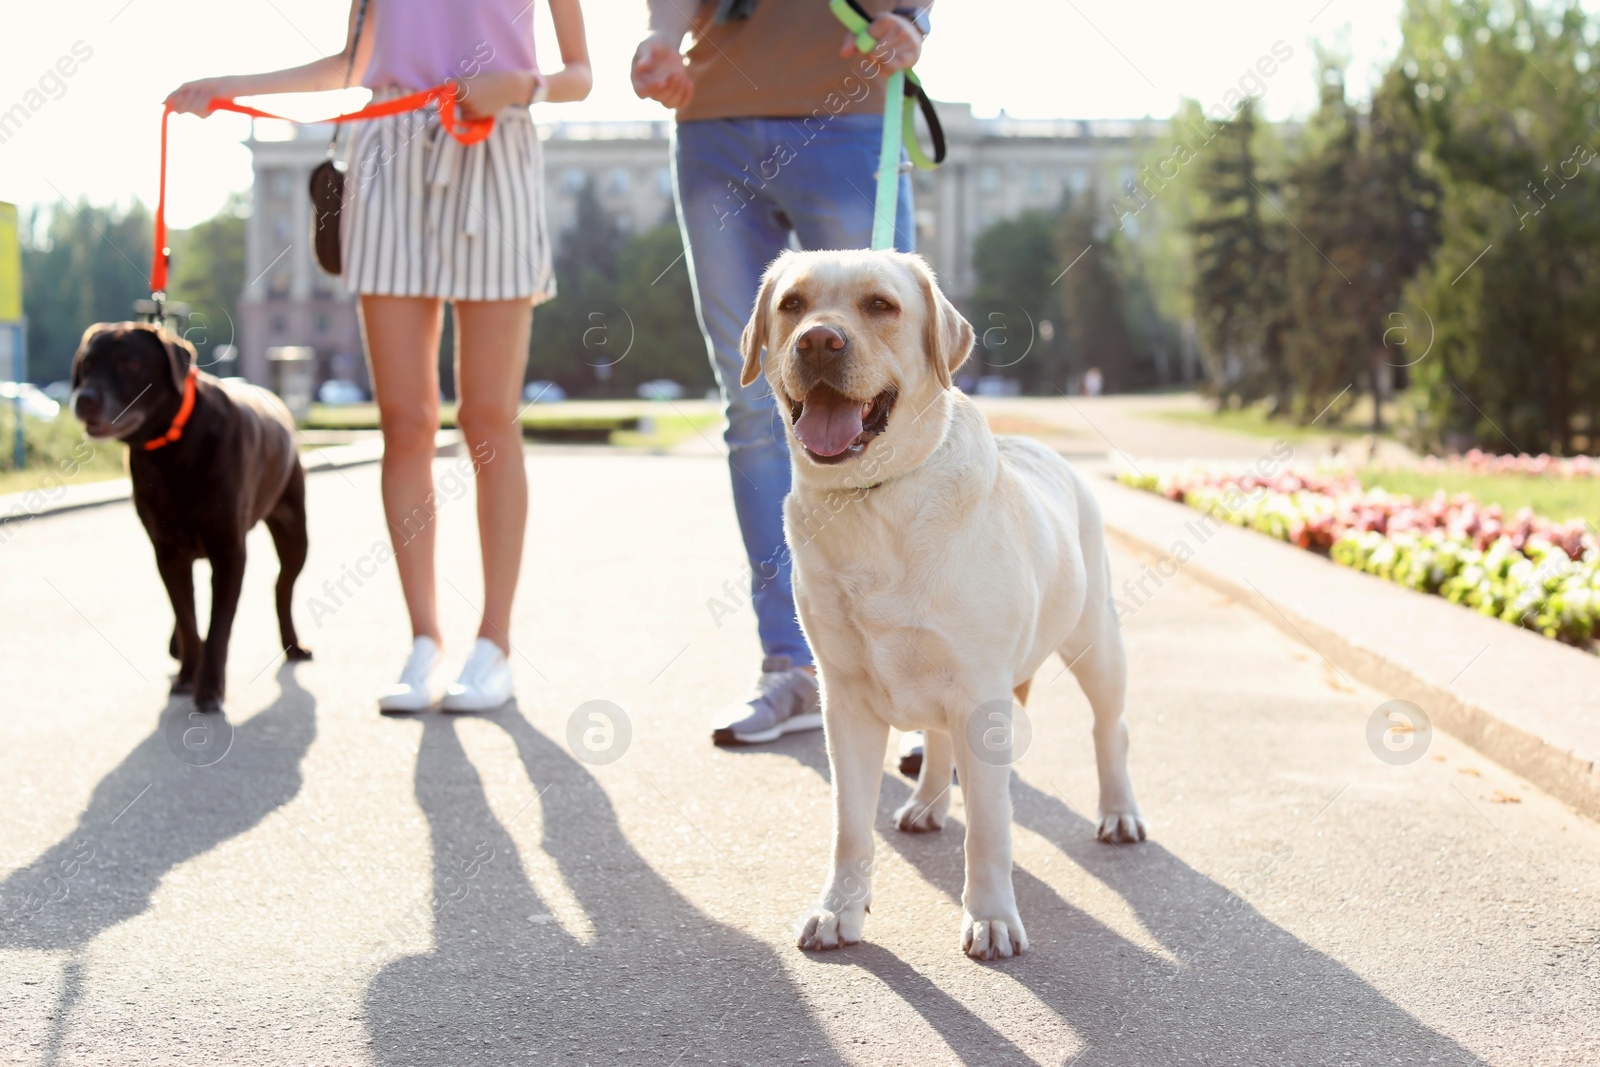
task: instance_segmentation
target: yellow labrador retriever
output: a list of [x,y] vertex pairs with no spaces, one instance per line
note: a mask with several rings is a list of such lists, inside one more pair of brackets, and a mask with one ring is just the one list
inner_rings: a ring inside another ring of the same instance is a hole
[[1010,776],[1013,753],[1012,697],[1023,700],[1033,674],[1052,652],[1069,664],[1092,705],[1100,792],[1100,840],[1132,843],[1146,835],[1127,769],[1126,664],[1112,597],[1104,532],[1093,495],[1057,453],[1029,439],[993,436],[977,407],[951,383],[973,344],[973,329],[944,296],[922,258],[893,252],[831,251],[783,254],[768,268],[743,339],[743,384],[752,384],[764,371],[786,417],[795,474],[785,513],[800,619],[817,657],[836,808],[833,866],[820,899],[798,931],[802,949],[831,949],[859,941],[871,899],[873,828],[889,728],[928,731],[920,780],[895,820],[906,833],[938,830],[947,814],[953,766],[964,791],[968,821],[961,949],[979,960],[1009,957],[1028,948],[1012,885]]

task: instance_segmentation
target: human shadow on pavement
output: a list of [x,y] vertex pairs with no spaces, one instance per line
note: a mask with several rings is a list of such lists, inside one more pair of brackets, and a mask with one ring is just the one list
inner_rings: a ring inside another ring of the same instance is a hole
[[[1347,967],[1265,918],[1248,900],[1189,866],[1153,839],[1137,846],[1112,846],[1096,841],[1094,821],[1018,776],[1013,777],[1014,822],[1054,843],[1064,855],[1120,895],[1155,941],[1178,962],[1139,946],[1063,898],[1043,880],[1019,866],[1013,871],[1018,903],[1033,948],[1022,957],[983,966],[1024,986],[1065,1020],[1087,1044],[1069,1063],[1076,1067],[1200,1063],[1301,1064],[1484,1063],[1476,1055],[1421,1022]],[[871,948],[871,919],[865,941],[837,955],[884,980],[929,1022],[968,1063],[1033,1062],[1020,1051],[1010,1052],[981,1020],[953,1021],[944,992],[906,976],[910,968],[882,948]],[[905,834],[893,828],[892,812],[910,796],[911,783],[886,771],[875,825],[889,846],[931,884],[959,903],[964,882],[963,823],[951,818],[938,834]],[[1240,878],[1252,898],[1266,898],[1293,855],[1291,841]],[[762,749],[798,760],[828,779],[826,755],[818,746],[788,743]],[[873,902],[880,911],[896,905],[880,893]],[[950,929],[952,954],[959,931]]]
[[370,982],[365,999],[366,1022],[379,1064],[450,1064],[574,1056],[581,1062],[664,1064],[693,1061],[708,1052],[730,1062],[836,1063],[842,1061],[770,947],[707,916],[676,891],[627,841],[604,788],[566,748],[537,731],[514,706],[480,717],[506,730],[536,791],[542,815],[541,851],[551,859],[586,921],[585,928],[568,930],[553,907],[532,884],[513,839],[488,805],[480,776],[461,744],[453,717],[424,716],[415,775],[416,797],[429,825],[434,863],[431,902],[399,921],[400,930],[432,932],[432,951],[392,960]]
[[[272,704],[235,726],[220,716],[197,713],[188,697],[169,699],[154,730],[97,784],[74,829],[27,866],[12,872],[0,886],[0,949],[71,950],[54,1011],[46,1057],[58,1052],[71,1012],[86,982],[83,948],[101,933],[144,912],[164,877],[174,868],[251,829],[299,792],[302,782],[301,763],[315,736],[315,700],[295,680],[291,663],[279,669],[280,694]],[[178,924],[203,937],[204,924]]]

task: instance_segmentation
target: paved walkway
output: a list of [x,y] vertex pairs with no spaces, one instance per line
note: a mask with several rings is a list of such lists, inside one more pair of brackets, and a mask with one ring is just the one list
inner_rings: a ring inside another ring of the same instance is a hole
[[[544,449],[529,457],[535,504],[515,635],[519,706],[484,717],[381,719],[369,697],[395,670],[408,638],[395,577],[368,559],[383,537],[374,467],[311,476],[312,553],[295,608],[316,660],[289,670],[274,661],[271,544],[256,531],[230,668],[231,739],[203,733],[167,695],[169,614],[144,536],[127,504],[29,521],[0,550],[6,696],[0,732],[0,1063],[590,1064],[786,1063],[1293,1064],[1593,1064],[1600,1055],[1600,830],[1447,737],[1408,767],[1377,760],[1364,731],[1382,694],[1345,685],[1314,655],[1253,614],[1179,576],[1125,623],[1132,664],[1133,771],[1154,839],[1133,849],[1096,845],[1089,816],[1095,792],[1087,703],[1048,665],[1029,704],[1036,737],[1017,774],[1016,880],[1034,951],[1004,965],[977,965],[958,953],[962,802],[944,834],[907,838],[887,821],[909,786],[886,767],[878,886],[866,944],[814,957],[793,948],[790,928],[821,883],[831,810],[819,734],[739,753],[708,745],[708,713],[747,683],[757,654],[723,465],[716,458]],[[442,602],[453,664],[470,638],[479,591],[470,490],[441,459]],[[612,701],[611,722],[573,716],[589,701]],[[1141,561],[1119,553],[1113,567],[1131,576]]]

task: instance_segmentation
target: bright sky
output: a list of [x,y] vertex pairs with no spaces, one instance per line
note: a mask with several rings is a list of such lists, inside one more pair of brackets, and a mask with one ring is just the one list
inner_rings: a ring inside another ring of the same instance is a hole
[[[1400,0],[1224,0],[1206,5],[1187,0],[940,0],[933,10],[934,31],[917,70],[936,99],[971,103],[978,115],[1092,118],[1167,116],[1182,95],[1215,103],[1281,40],[1294,54],[1267,83],[1262,107],[1270,118],[1306,113],[1315,103],[1313,40],[1333,44],[1352,58],[1352,84],[1363,86],[1397,46]],[[7,4],[0,36],[0,114],[23,100],[64,56],[93,52],[71,76],[51,85],[42,107],[0,147],[0,199],[26,205],[84,198],[97,202],[156,201],[160,104],[172,87],[195,77],[295,66],[340,48],[349,9],[347,0],[58,0]],[[172,126],[169,214],[173,226],[185,227],[215,214],[229,192],[249,187],[248,118],[220,114],[205,120],[178,116]],[[596,85],[589,101],[539,106],[537,120],[665,118],[662,108],[632,96],[627,65],[644,25],[645,0],[584,0]],[[359,106],[364,93],[256,101],[272,109],[309,118]],[[535,33],[542,61],[558,63],[547,11],[540,3]]]

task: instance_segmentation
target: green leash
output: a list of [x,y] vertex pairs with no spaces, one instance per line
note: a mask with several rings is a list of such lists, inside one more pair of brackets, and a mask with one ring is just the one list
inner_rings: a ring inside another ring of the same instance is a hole
[[[910,68],[890,74],[885,84],[885,110],[877,180],[871,248],[876,251],[893,249],[898,195],[900,154],[902,145],[913,165],[921,169],[932,169],[945,159],[946,149],[943,131],[931,102],[914,72]],[[864,53],[872,53],[878,44],[868,31],[870,19],[854,0],[830,0],[830,9],[849,31],[855,34],[857,48]],[[930,161],[916,138],[913,110],[918,105],[922,110],[934,144],[934,156]]]

